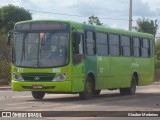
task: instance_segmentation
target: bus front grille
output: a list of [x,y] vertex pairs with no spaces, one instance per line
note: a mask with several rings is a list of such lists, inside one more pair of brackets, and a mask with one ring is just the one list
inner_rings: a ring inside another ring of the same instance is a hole
[[33,82],[43,82],[52,81],[54,79],[55,75],[56,74],[50,73],[22,73],[21,75],[24,81],[26,81],[30,82],[28,81]]

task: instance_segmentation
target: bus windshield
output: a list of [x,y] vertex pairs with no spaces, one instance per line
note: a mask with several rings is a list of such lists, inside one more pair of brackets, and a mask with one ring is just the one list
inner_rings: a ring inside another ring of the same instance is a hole
[[37,67],[35,68],[42,67],[54,67],[66,65],[69,61],[69,33],[65,32],[34,32],[36,33],[30,32],[19,32],[14,34],[13,56],[13,63],[15,66],[24,67]]

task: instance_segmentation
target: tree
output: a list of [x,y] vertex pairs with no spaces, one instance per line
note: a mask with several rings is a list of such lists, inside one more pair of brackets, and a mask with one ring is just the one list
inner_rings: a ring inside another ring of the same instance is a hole
[[88,18],[88,23],[94,25],[94,24],[97,25],[102,25],[104,24],[100,22],[99,18],[93,15]]
[[0,30],[2,27],[2,18],[1,11],[1,7],[0,9]]
[[9,83],[11,78],[10,74],[11,66],[10,61],[11,63],[11,46],[6,45],[6,35],[4,34],[13,29],[15,23],[21,21],[27,20],[31,20],[32,18],[31,13],[23,8],[16,6],[12,5],[8,5],[1,8],[0,9],[0,85],[3,84],[7,84]]
[[156,43],[155,47],[156,45],[156,51],[157,59],[160,60],[160,40],[157,40]]
[[143,18],[141,19],[140,17],[138,20],[137,18],[136,24],[137,22],[137,26],[136,27],[132,27],[137,31],[140,32],[149,33],[155,36],[156,33],[158,28],[159,22],[156,18],[156,20],[151,20]]
[[0,9],[0,20],[1,24],[0,25],[1,29],[5,29],[5,33],[13,29],[15,23],[21,21],[27,20],[31,20],[32,18],[31,13],[23,8],[21,7],[15,6],[10,4],[1,8]]

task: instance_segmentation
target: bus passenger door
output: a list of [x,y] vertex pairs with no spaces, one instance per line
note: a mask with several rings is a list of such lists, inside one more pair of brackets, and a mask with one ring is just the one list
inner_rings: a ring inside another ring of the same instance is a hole
[[84,58],[84,47],[83,49],[84,43],[84,36],[82,32],[73,32],[72,35],[72,65],[73,63],[72,72],[72,92],[78,92],[83,91],[84,87],[84,78],[85,80],[84,75],[85,73],[84,70],[85,72],[84,68],[85,70],[84,63],[85,65]]
[[96,85],[96,89],[100,89],[109,88],[110,86],[110,58],[108,57],[102,56],[98,56],[97,59],[97,78]]

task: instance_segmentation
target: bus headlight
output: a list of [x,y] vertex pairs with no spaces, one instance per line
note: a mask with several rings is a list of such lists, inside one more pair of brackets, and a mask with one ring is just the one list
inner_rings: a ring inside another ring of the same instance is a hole
[[14,79],[18,81],[24,81],[21,75],[14,73],[13,76],[14,74]]
[[55,77],[52,81],[65,81],[67,76],[66,73],[62,73],[64,74],[61,74]]

